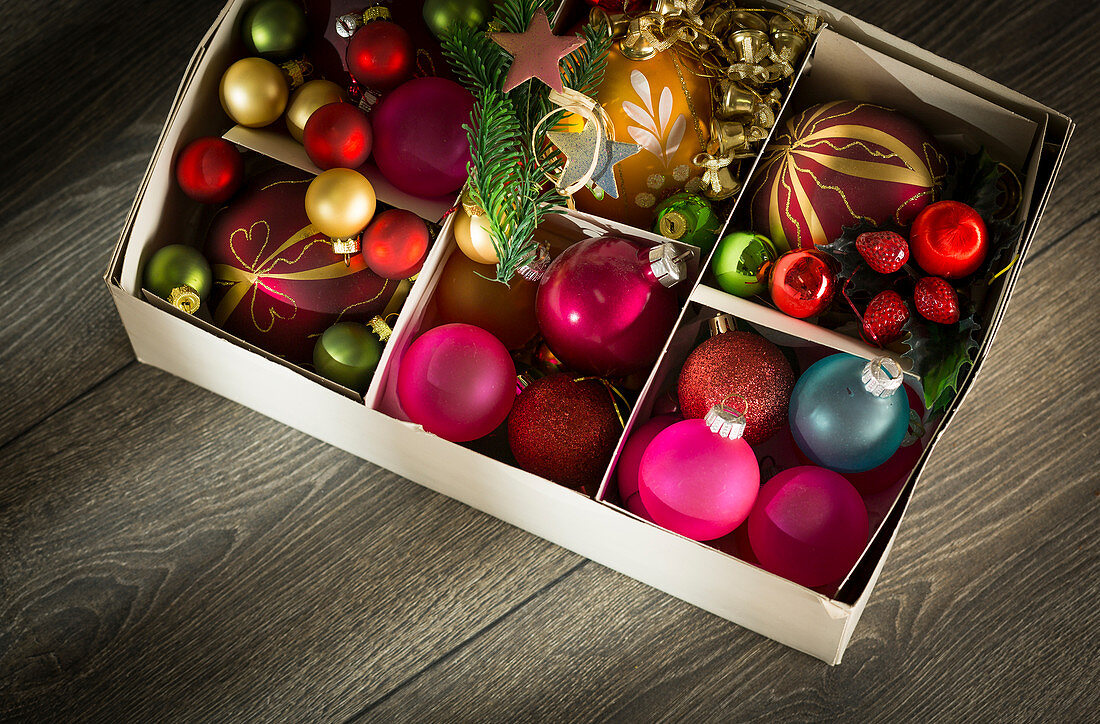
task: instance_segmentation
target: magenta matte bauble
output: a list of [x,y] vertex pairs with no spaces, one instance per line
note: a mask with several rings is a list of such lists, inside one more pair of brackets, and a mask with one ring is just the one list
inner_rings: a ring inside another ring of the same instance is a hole
[[651,271],[648,256],[652,244],[605,235],[576,243],[555,259],[541,279],[536,301],[537,320],[548,347],[565,366],[578,372],[605,377],[620,377],[647,370],[654,362],[679,312],[676,292],[660,283]]
[[616,468],[616,477],[621,500],[630,511],[641,517],[649,519],[648,515],[640,501],[638,475],[642,457],[649,444],[661,431],[682,419],[679,415],[662,415],[652,418],[635,429],[625,444],[619,458]]
[[867,543],[869,524],[867,510],[857,490],[841,474],[816,466],[798,466],[779,473],[763,486],[748,520],[748,534],[752,550],[763,568],[804,586],[815,587],[837,582],[852,569]]
[[674,532],[699,541],[713,540],[729,534],[748,517],[760,487],[759,466],[751,448],[742,438],[730,439],[712,432],[704,420],[692,419],[675,423],[659,433],[647,446],[639,467],[639,494],[642,505],[654,522]]
[[470,152],[464,124],[469,124],[474,99],[466,89],[453,81],[436,77],[424,77],[407,81],[383,97],[372,113],[370,119],[374,134],[373,157],[381,173],[398,189],[420,197],[433,197],[457,191],[466,181]]
[[468,324],[448,324],[425,332],[407,350],[400,363],[397,390],[400,405],[410,419],[436,435],[455,442],[470,441],[487,435],[505,421],[515,398],[515,366],[507,350],[490,332]]

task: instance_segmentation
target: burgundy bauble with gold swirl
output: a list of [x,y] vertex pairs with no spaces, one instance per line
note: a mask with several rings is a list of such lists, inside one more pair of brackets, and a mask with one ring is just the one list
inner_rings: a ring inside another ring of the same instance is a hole
[[919,124],[893,109],[852,101],[835,101],[811,107],[788,121],[766,150],[749,189],[752,228],[774,241],[778,248],[810,248],[835,241],[843,227],[861,223],[908,225],[922,209],[935,200],[938,187],[947,170],[947,159],[930,136]]
[[218,211],[211,224],[204,251],[213,269],[214,288],[209,305],[217,326],[274,354],[296,362],[309,362],[317,337],[334,323],[344,321],[365,322],[383,310],[397,285],[372,273],[360,254],[351,256],[347,266],[343,256],[335,254],[330,242],[313,228],[305,214],[304,196],[312,176],[286,166],[259,175],[247,183],[232,203]]

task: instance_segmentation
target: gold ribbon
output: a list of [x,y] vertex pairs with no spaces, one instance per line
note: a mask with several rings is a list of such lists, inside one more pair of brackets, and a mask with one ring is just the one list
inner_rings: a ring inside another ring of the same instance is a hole
[[605,378],[593,376],[574,378],[573,382],[596,381],[602,384],[608,391],[612,401],[613,408],[621,427],[625,428],[625,419],[619,406],[619,399],[629,413],[630,408],[630,403],[623,393]]

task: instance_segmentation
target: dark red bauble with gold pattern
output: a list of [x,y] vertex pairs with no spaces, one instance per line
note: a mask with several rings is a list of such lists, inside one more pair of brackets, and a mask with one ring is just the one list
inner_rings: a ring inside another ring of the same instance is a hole
[[521,468],[565,486],[590,494],[595,493],[610,460],[622,429],[610,389],[599,380],[589,379],[577,381],[570,375],[559,373],[534,381],[517,397],[508,420],[508,438],[511,449]]
[[382,91],[391,89],[412,77],[415,66],[415,51],[411,38],[406,30],[393,22],[378,20],[369,22],[355,32],[349,41],[346,53],[346,61],[349,72],[359,84],[371,89]]
[[395,280],[407,279],[420,271],[428,251],[430,237],[426,222],[414,213],[401,209],[390,209],[377,215],[363,233],[361,238],[362,256],[371,270],[383,278]]
[[748,190],[752,229],[770,238],[780,250],[803,248],[808,249],[837,240],[844,227],[863,222],[907,226],[923,208],[934,201],[940,183],[947,170],[947,161],[930,135],[917,123],[893,109],[854,101],[834,101],[809,108],[786,123],[766,149]]
[[365,322],[383,310],[398,283],[374,275],[360,255],[351,256],[347,266],[343,257],[334,253],[331,243],[313,228],[305,214],[304,196],[312,176],[296,169],[282,167],[257,176],[247,184],[233,203],[220,210],[213,218],[203,251],[213,269],[214,289],[209,303],[217,326],[269,352],[297,362],[310,362],[317,337],[333,324],[345,321]]
[[373,143],[373,133],[367,115],[349,103],[338,102],[324,105],[310,115],[303,132],[303,145],[311,161],[321,169],[344,168],[357,169],[365,163],[370,155]]
[[795,375],[787,359],[776,345],[756,334],[731,330],[708,338],[689,355],[680,372],[678,390],[681,412],[686,419],[703,417],[715,404],[725,404],[744,412],[747,424],[743,437],[749,444],[756,444],[768,439],[786,423],[791,394],[795,383]]
[[190,142],[181,152],[176,162],[176,176],[178,184],[187,196],[202,203],[224,203],[236,193],[244,180],[244,164],[241,154],[231,142],[219,137],[202,137]]
[[974,273],[986,258],[989,246],[987,227],[979,213],[966,204],[949,200],[935,203],[925,208],[914,220],[910,233],[911,254],[919,266],[929,274],[946,278],[961,278]]

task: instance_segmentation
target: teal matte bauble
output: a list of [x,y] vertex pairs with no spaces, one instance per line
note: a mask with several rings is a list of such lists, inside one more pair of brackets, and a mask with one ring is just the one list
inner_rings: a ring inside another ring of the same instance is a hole
[[298,54],[307,37],[307,24],[304,10],[297,0],[260,0],[246,11],[241,25],[242,39],[250,55],[257,55],[276,62],[289,60]]
[[145,265],[143,276],[143,288],[168,301],[178,308],[192,314],[202,301],[208,297],[213,287],[213,279],[211,267],[203,255],[195,248],[179,244],[173,244],[164,247],[155,252]]
[[479,28],[485,23],[489,13],[489,0],[426,0],[423,6],[423,17],[428,27],[437,38],[441,38],[450,33],[452,27],[459,24],[465,25],[473,29]]
[[778,255],[772,241],[761,235],[740,231],[725,235],[718,243],[712,262],[712,268],[719,286],[725,291],[736,296],[746,298],[768,291],[767,279],[760,274],[760,270],[766,263],[774,261]]
[[340,322],[329,327],[321,336],[314,347],[313,360],[316,372],[325,378],[358,392],[363,393],[367,389],[382,352],[382,343],[369,328],[362,324],[354,322]]

